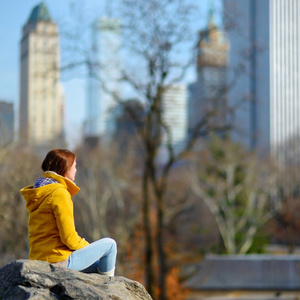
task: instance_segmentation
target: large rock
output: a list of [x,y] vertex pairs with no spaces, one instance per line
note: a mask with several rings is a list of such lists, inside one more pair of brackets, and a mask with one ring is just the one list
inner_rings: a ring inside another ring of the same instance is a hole
[[9,299],[13,300],[24,299],[34,299],[38,300],[45,299],[82,299],[80,300],[91,299],[138,300],[142,300],[152,299],[143,286],[139,283],[120,276],[112,277],[96,274],[87,274],[60,267],[55,267],[47,262],[27,260],[18,260],[7,265],[0,269],[0,299]]

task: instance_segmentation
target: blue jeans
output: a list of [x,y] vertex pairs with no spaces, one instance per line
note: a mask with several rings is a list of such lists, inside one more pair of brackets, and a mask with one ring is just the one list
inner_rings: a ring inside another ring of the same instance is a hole
[[67,268],[74,270],[81,271],[87,273],[95,273],[99,272],[104,273],[112,271],[115,267],[116,262],[117,248],[116,242],[110,238],[104,238],[94,242],[83,248],[75,251],[69,256],[68,261]]

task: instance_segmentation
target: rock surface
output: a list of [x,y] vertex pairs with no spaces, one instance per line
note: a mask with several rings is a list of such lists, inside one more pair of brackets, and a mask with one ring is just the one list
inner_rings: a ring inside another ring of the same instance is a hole
[[47,262],[27,260],[18,260],[7,265],[0,269],[0,299],[9,299],[13,300],[24,299],[34,299],[38,300],[45,299],[89,299],[140,300],[150,300],[152,299],[143,286],[139,283],[120,276],[110,277],[97,274],[87,274],[60,267],[55,267]]

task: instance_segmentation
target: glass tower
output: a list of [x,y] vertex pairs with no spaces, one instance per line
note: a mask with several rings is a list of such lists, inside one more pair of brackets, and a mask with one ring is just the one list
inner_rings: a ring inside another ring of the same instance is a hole
[[121,63],[120,58],[121,36],[121,25],[119,20],[105,17],[98,19],[92,24],[93,63],[89,71],[90,71],[88,85],[87,113],[85,125],[85,137],[93,137],[108,136],[112,134],[114,130],[113,110],[117,104],[120,96]]

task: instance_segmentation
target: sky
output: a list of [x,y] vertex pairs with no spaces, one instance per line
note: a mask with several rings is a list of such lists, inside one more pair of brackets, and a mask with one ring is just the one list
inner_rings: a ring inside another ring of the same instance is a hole
[[[27,21],[33,8],[42,1],[36,0],[0,0],[0,39],[1,43],[0,52],[0,101],[13,102],[17,120],[19,96],[19,49],[22,32],[22,28]],[[62,83],[65,95],[65,125],[67,141],[71,148],[75,146],[80,140],[82,124],[85,116],[86,81],[82,78],[77,78],[73,77],[63,81]],[[109,11],[113,9],[112,0],[108,1],[104,0],[44,0],[53,21],[59,24],[66,20],[70,20],[70,7],[72,7],[72,2],[77,3],[84,13],[90,20],[103,16]],[[211,2],[214,2],[217,10],[219,9],[221,0],[194,0],[197,5],[201,5],[202,11],[206,11]],[[207,16],[199,16],[199,24],[195,25],[200,29]]]

